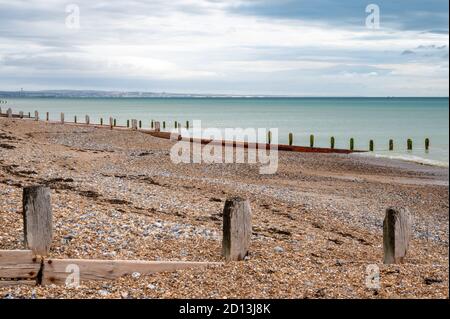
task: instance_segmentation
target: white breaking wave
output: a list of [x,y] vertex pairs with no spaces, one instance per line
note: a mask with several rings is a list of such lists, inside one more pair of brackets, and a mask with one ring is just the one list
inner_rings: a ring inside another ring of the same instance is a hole
[[428,159],[413,155],[399,154],[393,155],[389,155],[373,153],[364,153],[360,155],[364,155],[373,156],[379,158],[384,158],[393,159],[411,162],[422,164],[447,168],[449,167],[449,163],[447,162],[436,160]]

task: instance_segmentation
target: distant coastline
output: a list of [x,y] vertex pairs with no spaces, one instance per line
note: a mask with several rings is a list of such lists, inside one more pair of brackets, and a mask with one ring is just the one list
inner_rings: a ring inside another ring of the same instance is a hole
[[125,91],[113,91],[91,90],[40,90],[38,91],[0,91],[0,98],[87,98],[191,98],[195,99],[212,98],[230,98],[243,99],[248,98],[255,99],[259,98],[263,99],[267,98],[274,99],[359,99],[363,98],[374,99],[397,99],[416,98],[439,99],[450,98],[447,96],[436,96],[424,97],[416,96],[412,97],[406,96],[335,96],[306,96],[284,95],[263,95],[259,94],[251,95],[229,94],[217,94],[201,93],[197,94],[185,93],[157,92]]

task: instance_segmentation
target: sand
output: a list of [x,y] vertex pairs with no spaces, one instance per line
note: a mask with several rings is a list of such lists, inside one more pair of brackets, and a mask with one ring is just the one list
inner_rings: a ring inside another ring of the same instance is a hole
[[[279,170],[273,175],[260,175],[257,164],[172,164],[169,154],[173,142],[130,130],[113,130],[81,126],[53,124],[28,120],[0,118],[0,249],[23,249],[21,206],[22,186],[44,184],[51,186],[54,221],[54,238],[51,250],[51,257],[79,258],[211,261],[221,261],[222,211],[226,198],[236,195],[250,199],[253,216],[253,236],[248,258],[244,261],[226,263],[222,266],[122,278],[116,281],[84,282],[77,289],[54,285],[42,287],[17,286],[0,288],[0,298],[448,298],[448,233],[449,219],[448,196],[448,169],[358,155],[343,155],[279,152]],[[405,263],[401,265],[383,265],[382,226],[385,209],[391,205],[408,207],[414,216],[413,238]],[[380,289],[366,287],[367,266],[374,264],[380,268]]]

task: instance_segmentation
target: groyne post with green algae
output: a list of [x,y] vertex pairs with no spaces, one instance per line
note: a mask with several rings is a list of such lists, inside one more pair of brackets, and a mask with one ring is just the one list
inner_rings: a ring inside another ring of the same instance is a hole
[[412,139],[408,139],[407,142],[407,150],[410,151],[413,149],[413,144]]
[[333,149],[335,148],[335,138],[333,135],[330,139],[330,148]]
[[314,136],[312,133],[310,136],[310,147],[313,148],[314,146]]
[[293,133],[289,133],[289,139],[288,137],[289,141],[289,145],[292,146],[293,144]]

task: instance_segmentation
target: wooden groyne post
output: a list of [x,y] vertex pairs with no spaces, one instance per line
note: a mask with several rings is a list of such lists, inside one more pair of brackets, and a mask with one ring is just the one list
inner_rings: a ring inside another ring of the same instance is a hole
[[12,110],[13,109],[9,108],[7,110],[7,116],[8,118],[12,118]]
[[34,112],[34,119],[35,121],[39,121],[39,114],[37,110]]
[[397,208],[391,207],[386,210],[385,218],[383,224],[383,237],[384,259],[384,264],[403,263],[405,257],[407,252],[412,231],[412,218],[408,208]]
[[310,147],[313,148],[314,146],[314,135],[311,134],[310,137]]
[[110,129],[113,129],[114,123],[114,121],[112,117],[110,117],[109,120]]
[[330,148],[333,149],[335,148],[335,138],[333,135],[330,139]]
[[407,150],[411,151],[413,148],[413,144],[412,139],[408,139],[407,142]]
[[289,145],[292,146],[293,144],[293,133],[289,133],[288,139],[289,141]]
[[61,124],[64,124],[64,113],[61,113]]
[[23,119],[24,115],[23,111],[20,111],[19,114],[19,118]]
[[425,150],[428,151],[429,151],[430,144],[430,140],[431,139],[427,138],[425,140]]
[[132,130],[137,130],[138,128],[138,123],[136,119],[132,119],[131,122],[131,126]]
[[393,151],[394,147],[394,142],[391,138],[389,141],[389,151]]
[[239,197],[232,197],[234,198],[227,199],[224,206],[223,215],[223,229],[222,254],[227,261],[234,261],[243,260],[248,253],[252,232],[252,216],[249,201]]
[[49,251],[53,236],[52,231],[52,214],[50,194],[50,188],[38,185],[36,186],[31,186],[23,188],[23,211],[24,233],[24,242],[25,248],[31,249],[36,255],[42,256],[46,256]]
[[85,122],[88,126],[90,123],[90,119],[89,115],[86,115],[85,118]]
[[369,142],[369,149],[372,153],[374,150],[374,142],[375,141],[371,140]]
[[156,121],[154,124],[154,129],[156,132],[160,132],[160,122]]
[[353,152],[354,148],[354,138],[350,138],[350,150],[352,150]]
[[48,123],[49,119],[49,112],[46,112],[46,120]]

